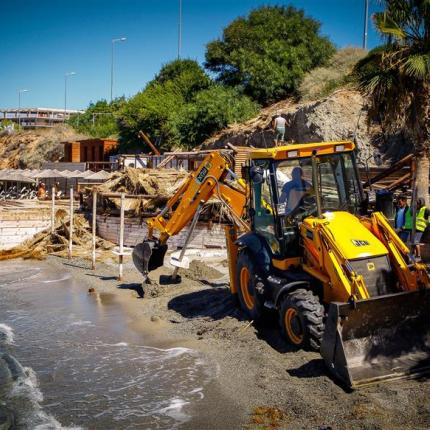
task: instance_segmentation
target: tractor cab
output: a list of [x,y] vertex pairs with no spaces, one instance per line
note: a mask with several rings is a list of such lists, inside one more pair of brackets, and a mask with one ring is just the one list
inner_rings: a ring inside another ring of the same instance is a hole
[[361,210],[363,201],[361,184],[359,183],[354,151],[354,144],[350,142],[330,142],[317,144],[294,145],[266,150],[252,151],[250,163],[251,195],[250,213],[254,231],[266,239],[274,257],[291,257],[299,255],[299,241],[298,226],[306,218],[319,216],[324,212],[343,211],[358,215]]

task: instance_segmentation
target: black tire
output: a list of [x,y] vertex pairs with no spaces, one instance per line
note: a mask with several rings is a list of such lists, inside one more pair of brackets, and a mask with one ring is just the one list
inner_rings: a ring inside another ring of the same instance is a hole
[[321,304],[318,297],[312,291],[304,289],[298,289],[284,296],[280,308],[280,323],[283,334],[288,341],[299,348],[311,349],[319,352],[321,344],[324,330],[324,308]]
[[241,307],[249,319],[256,321],[262,317],[263,313],[263,307],[261,301],[256,291],[256,281],[255,277],[256,271],[252,260],[248,254],[244,251],[241,251],[238,257],[236,267],[236,282],[239,302]]

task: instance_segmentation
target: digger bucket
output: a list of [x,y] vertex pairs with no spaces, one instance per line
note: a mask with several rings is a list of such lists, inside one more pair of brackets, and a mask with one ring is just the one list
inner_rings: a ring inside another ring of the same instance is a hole
[[168,248],[166,244],[161,244],[156,240],[146,240],[136,246],[133,251],[132,256],[134,264],[139,271],[145,276],[147,276],[149,272],[154,270],[163,265],[164,261],[164,257],[166,253]]
[[321,354],[327,366],[334,376],[351,389],[381,381],[409,377],[418,377],[430,372],[430,290],[423,290],[382,296],[367,300],[357,302],[353,304],[335,303],[330,304],[321,350]]

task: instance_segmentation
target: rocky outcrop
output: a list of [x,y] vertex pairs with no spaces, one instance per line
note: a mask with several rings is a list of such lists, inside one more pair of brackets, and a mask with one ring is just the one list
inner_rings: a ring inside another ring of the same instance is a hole
[[285,139],[287,143],[306,143],[324,141],[349,140],[355,140],[358,147],[358,160],[363,163],[367,162],[371,165],[383,163],[387,164],[400,158],[410,152],[412,146],[401,136],[385,136],[379,122],[370,116],[367,100],[357,91],[349,89],[342,89],[319,101],[306,103],[296,104],[291,101],[281,102],[261,111],[259,116],[245,123],[233,125],[204,142],[202,146],[206,148],[222,148],[228,143],[239,146],[253,146],[259,148],[274,146],[274,133],[271,126],[271,122],[276,113],[281,113],[287,120],[287,126]]
[[39,168],[44,162],[55,161],[59,161],[63,156],[64,148],[61,142],[69,140],[73,140],[86,137],[75,132],[71,127],[65,126],[56,126],[56,127],[45,129],[15,131],[10,134],[5,134],[0,136],[0,168]]

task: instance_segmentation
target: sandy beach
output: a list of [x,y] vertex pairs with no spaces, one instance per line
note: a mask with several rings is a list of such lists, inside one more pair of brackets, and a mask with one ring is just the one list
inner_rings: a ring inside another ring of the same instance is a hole
[[76,258],[70,261],[50,256],[45,262],[60,272],[70,272],[74,280],[96,295],[106,294],[123,309],[125,319],[132,330],[142,331],[146,344],[162,348],[185,347],[202,352],[216,373],[216,377],[204,388],[204,399],[188,407],[192,418],[181,427],[185,429],[318,429],[324,425],[337,429],[428,429],[430,425],[430,407],[428,403],[430,384],[428,380],[404,380],[375,385],[348,393],[328,376],[321,358],[317,353],[295,350],[282,340],[275,316],[268,316],[264,327],[256,325],[245,319],[229,292],[225,275],[201,263],[194,265],[188,273],[182,272],[182,283],[175,285],[159,285],[158,277],[172,272],[164,267],[150,275],[154,282],[142,291],[140,276],[130,263],[126,264],[124,281],[116,281],[117,268],[112,264],[99,263],[96,271],[92,271],[88,262]]

